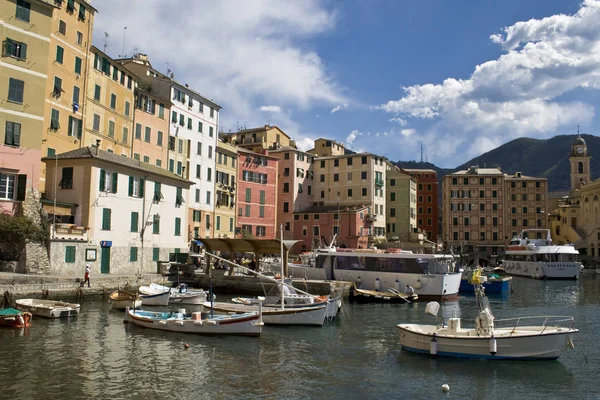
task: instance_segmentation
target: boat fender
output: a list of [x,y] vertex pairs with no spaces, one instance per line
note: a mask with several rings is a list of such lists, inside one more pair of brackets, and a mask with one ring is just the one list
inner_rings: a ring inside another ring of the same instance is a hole
[[17,316],[20,325],[24,326],[25,324],[24,320],[21,314],[19,314],[18,317]]
[[159,321],[158,324],[162,326],[164,326],[168,323],[165,321]]
[[400,289],[400,282],[396,279],[394,283],[394,288],[399,291]]
[[375,283],[375,289],[376,291],[380,291],[381,289],[381,282],[379,278],[376,278]]
[[414,284],[414,288],[416,289],[420,289],[422,286],[421,282],[419,281],[421,280],[416,280],[418,281]]
[[192,323],[195,325],[199,326],[203,325],[203,322],[200,320],[196,320]]
[[448,384],[443,384],[442,386],[442,390],[445,394],[446,393],[450,391],[450,388]]
[[492,336],[489,341],[489,350],[492,355],[495,356],[497,352],[497,343],[496,338]]
[[213,320],[208,320],[205,322],[209,325],[216,325],[217,323],[217,321]]
[[434,336],[430,343],[430,354],[433,355],[437,355],[438,347],[438,343],[435,337],[436,336]]
[[175,325],[179,326],[183,326],[184,325],[184,321],[178,320],[179,321],[175,321]]

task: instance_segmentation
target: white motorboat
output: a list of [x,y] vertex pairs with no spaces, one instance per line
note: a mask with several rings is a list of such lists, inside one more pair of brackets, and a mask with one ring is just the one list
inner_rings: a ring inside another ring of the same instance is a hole
[[212,335],[239,335],[258,336],[262,331],[263,323],[261,319],[260,305],[259,311],[248,313],[228,315],[203,315],[199,312],[194,312],[190,314],[186,314],[185,309],[181,309],[176,312],[156,312],[141,310],[136,310],[127,308],[124,322],[128,322],[141,327],[174,332],[189,333]]
[[[398,324],[401,345],[403,349],[411,352],[450,357],[504,360],[556,360],[565,348],[573,346],[572,336],[579,331],[573,327],[574,321],[573,317],[552,316],[512,318],[503,320],[494,320],[482,283],[486,280],[476,272],[471,280],[474,285],[479,312],[475,320],[475,328],[462,328],[460,318],[449,318],[447,326],[442,319],[441,325],[405,324]],[[426,307],[426,313],[437,317],[439,302],[429,302]]]
[[164,287],[166,290],[159,289],[155,287],[151,286],[140,286],[139,289],[140,296],[142,299],[142,304],[145,306],[166,306],[169,304],[170,292],[170,288]]
[[400,291],[408,285],[414,288],[420,300],[438,300],[458,297],[461,278],[461,273],[456,271],[456,264],[453,255],[435,254],[417,254],[412,252],[395,249],[384,250],[370,249],[346,249],[330,247],[316,250],[315,261],[308,264],[289,264],[288,268],[293,277],[297,278],[321,280],[332,280],[354,282],[357,288],[379,292]]
[[[266,325],[303,325],[322,326],[325,320],[327,309],[326,302],[325,304],[302,307],[264,307],[262,311],[263,321]],[[206,302],[202,305],[208,309],[212,309],[215,311],[227,313],[245,313],[258,311],[259,306],[255,305],[250,305],[220,302]]]
[[119,290],[114,292],[109,295],[109,302],[112,306],[112,308],[122,310],[126,309],[128,307],[135,309],[141,307],[142,303],[142,298],[138,294]]
[[75,316],[79,315],[80,305],[75,303],[70,303],[53,300],[33,299],[20,299],[15,301],[18,310],[29,312],[33,315],[48,318],[61,318]]
[[157,291],[164,292],[169,290],[169,303],[177,304],[200,305],[207,301],[208,297],[208,291],[192,291],[188,290],[188,286],[184,283],[180,283],[177,288],[172,288],[156,284],[151,284],[150,287]]
[[502,266],[507,274],[528,277],[538,279],[578,279],[583,266],[578,259],[579,252],[571,245],[556,245],[552,242],[550,230],[546,229],[524,229],[517,237],[513,238],[507,248],[505,257]]

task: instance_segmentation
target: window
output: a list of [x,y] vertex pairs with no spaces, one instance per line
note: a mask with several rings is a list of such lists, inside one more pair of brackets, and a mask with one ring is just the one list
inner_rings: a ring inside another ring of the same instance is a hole
[[362,164],[367,164],[367,158],[366,156],[362,156],[361,159]]
[[352,197],[352,189],[347,189],[347,195],[348,197]]
[[362,196],[367,196],[367,188],[362,188]]
[[187,128],[191,130],[192,128],[192,119],[188,117],[187,122]]
[[185,126],[185,116],[182,114],[180,114],[179,117],[179,125],[181,126]]
[[108,136],[112,138],[114,138],[115,132],[115,122],[111,120],[109,122]]
[[110,104],[110,108],[114,110],[116,109],[116,105],[117,99],[115,94],[113,93],[111,93]]
[[82,33],[78,31],[76,35],[76,44],[82,46],[83,44],[83,35]]
[[527,201],[527,194],[523,194],[522,196],[522,200],[525,201]]
[[116,193],[118,188],[118,174],[115,172],[111,172],[100,169],[100,176],[99,191],[107,192],[112,193]]
[[100,86],[96,84],[95,86],[94,93],[94,100],[99,101],[100,101],[101,93],[101,88]]
[[246,205],[245,208],[245,217],[250,217],[250,205]]
[[195,191],[195,201],[196,203],[200,203],[200,191],[201,190],[197,189]]
[[339,180],[339,174],[335,173],[333,176],[333,180],[334,182],[338,182]]
[[212,126],[209,126],[209,137],[213,137],[214,133],[213,128]]
[[66,246],[65,249],[65,262],[68,263],[75,263],[76,259],[76,246]]
[[130,223],[130,232],[138,232],[139,220],[139,213],[137,212],[131,212]]
[[119,72],[117,68],[113,66],[113,69],[112,78],[114,81],[118,81],[118,76]]
[[12,78],[9,78],[9,82],[8,101],[21,104],[23,103],[24,81]]
[[176,236],[180,236],[181,234],[181,218],[177,217],[175,219],[175,228],[174,235]]
[[145,126],[145,135],[144,140],[146,143],[150,143],[151,139],[151,127],[147,126],[146,128]]
[[79,119],[69,116],[69,121],[68,134],[69,136],[81,138],[82,132],[82,121]]
[[208,158],[212,158],[213,154],[213,147],[209,145],[208,148]]
[[83,4],[81,3],[79,3],[79,10],[78,19],[85,21],[85,8]]
[[74,72],[79,75],[81,74],[82,59],[78,57],[75,57],[75,59]]
[[136,178],[131,176],[129,178],[128,195],[131,197],[136,197],[141,198],[144,196],[144,192],[145,180],[140,178]]
[[259,218],[264,218],[264,213],[265,207],[263,206],[259,206]]
[[63,189],[72,189],[73,187],[73,167],[63,167],[62,170],[62,175],[61,180],[59,183],[59,187]]
[[288,213],[289,211],[289,202],[284,202],[283,205],[283,211],[284,213]]
[[101,229],[104,230],[110,230],[111,228],[111,209],[105,208],[103,208],[102,213],[102,222]]
[[79,104],[80,88],[76,86],[74,86],[73,89],[73,103],[75,104]]
[[183,169],[182,171],[183,165],[181,161],[178,161],[177,164],[177,175],[182,175]]
[[[206,194],[206,204],[209,205],[211,204],[211,191],[207,191]],[[209,217],[207,214],[207,218]]]
[[365,171],[361,171],[361,179],[366,180],[367,178],[367,172]]
[[201,165],[199,164],[197,165],[196,166],[196,178],[201,179]]
[[[258,237],[262,237],[266,236],[266,227],[264,226],[256,226],[256,236]],[[211,111],[213,110],[211,107]]]
[[334,167],[339,167],[339,159],[334,159]]
[[19,42],[6,38],[4,45],[4,53],[3,51],[4,56],[14,57],[20,60],[26,60],[27,46],[25,43]]
[[214,118],[214,110],[211,106],[210,108],[210,117],[213,118]]
[[209,168],[207,168],[207,181],[210,182],[211,182],[212,178],[212,170],[209,166]]
[[198,142],[197,145],[197,155],[202,155],[202,143]]
[[8,121],[7,120],[5,128],[5,140],[4,144],[10,146],[20,146],[20,141],[21,125],[22,124]]
[[23,0],[17,0],[16,13],[15,17],[19,20],[26,22],[30,22],[30,10],[31,6],[30,3]]
[[152,260],[154,261],[158,261],[160,256],[160,248],[155,247],[155,248],[152,249]]
[[98,114],[94,114],[93,117],[93,124],[92,129],[97,132],[99,132],[100,128],[100,117]]
[[390,201],[395,201],[396,199],[396,194],[395,192],[391,192],[390,195]]

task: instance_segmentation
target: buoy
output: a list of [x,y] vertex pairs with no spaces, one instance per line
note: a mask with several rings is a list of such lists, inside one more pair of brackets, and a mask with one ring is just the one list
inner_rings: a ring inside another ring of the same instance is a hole
[[450,391],[450,388],[448,384],[443,384],[442,387],[442,391],[447,393],[448,392]]
[[400,289],[400,282],[397,280],[396,279],[394,283],[394,287],[398,292]]
[[430,354],[433,355],[437,355],[438,345],[437,341],[434,336],[430,343]]
[[380,291],[381,287],[381,282],[378,277],[377,279],[376,277],[375,284],[375,289],[376,291]]
[[184,346],[185,349],[188,349],[190,347],[189,344],[185,343]]
[[362,281],[360,276],[359,276],[356,281],[356,287],[360,289],[362,285]]
[[418,281],[414,284],[414,288],[416,289],[420,289],[422,286],[421,282],[419,281],[421,280],[416,280]]
[[496,338],[492,336],[490,340],[489,341],[489,349],[490,353],[494,356],[497,352],[497,343]]

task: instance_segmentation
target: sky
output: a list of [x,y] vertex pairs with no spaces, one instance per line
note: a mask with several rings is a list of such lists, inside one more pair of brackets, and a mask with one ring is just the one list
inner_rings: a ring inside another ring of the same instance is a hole
[[313,140],[323,137],[344,143],[350,150],[372,152],[394,161],[425,160],[449,169],[518,137],[548,138],[560,134],[595,133],[600,119],[597,112],[600,101],[600,0],[502,0],[464,0],[459,2],[443,0],[398,1],[388,0],[223,0],[217,1],[193,0],[98,0],[92,3],[99,11],[95,19],[93,43],[113,58],[136,53],[147,54],[153,67],[164,73],[172,71],[177,79],[223,107],[219,120],[223,132],[274,124],[292,137],[303,151],[312,148]]

